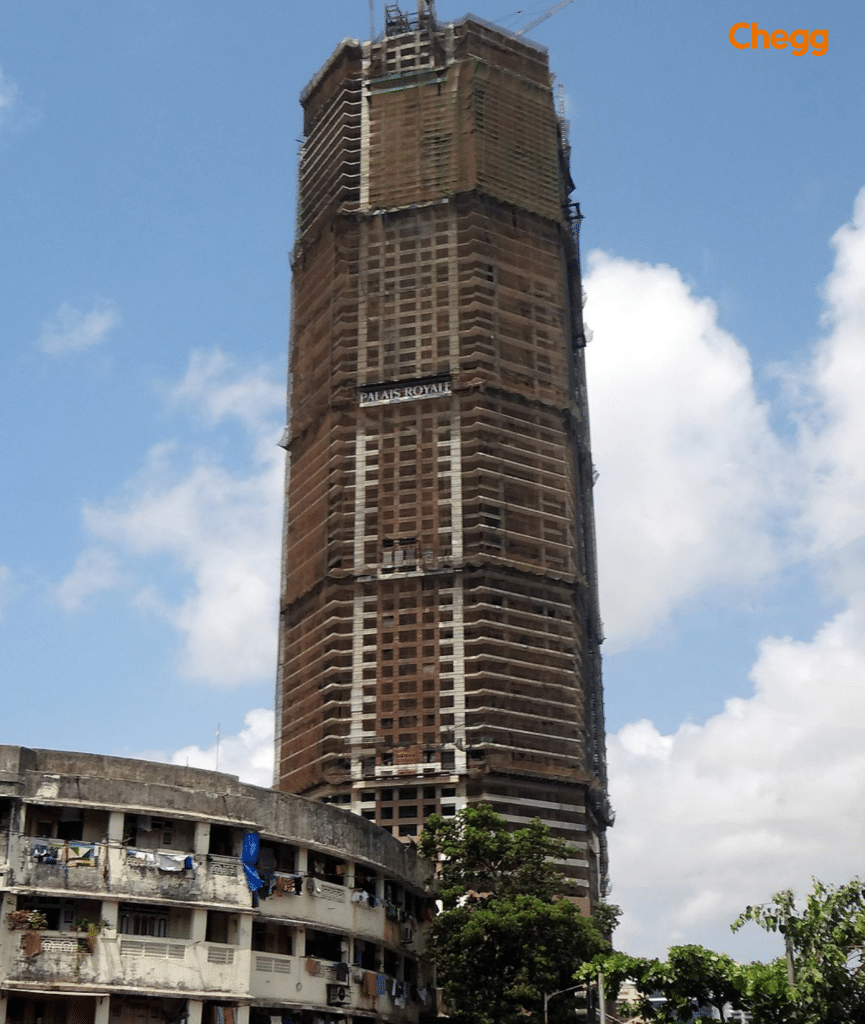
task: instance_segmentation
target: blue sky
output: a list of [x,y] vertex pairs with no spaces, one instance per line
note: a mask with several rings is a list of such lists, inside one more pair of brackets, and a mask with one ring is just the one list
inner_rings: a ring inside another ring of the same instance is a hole
[[[605,671],[612,795],[619,819],[610,839],[615,899],[626,911],[618,942],[635,952],[661,952],[670,941],[706,941],[743,957],[764,947],[725,928],[741,909],[787,884],[805,888],[812,875],[839,882],[862,869],[865,772],[860,726],[865,703],[865,412],[859,412],[865,369],[865,9],[860,3],[578,0],[530,33],[548,49],[571,123],[575,196],[582,204],[589,365],[606,644]],[[221,729],[221,767],[263,784],[269,781],[282,461],[276,442],[282,427],[300,90],[342,38],[369,35],[364,0],[225,2],[9,0],[0,9],[0,430],[0,615],[1,742],[155,757],[213,767],[216,725]],[[732,48],[728,29],[742,20],[769,30],[828,30],[826,55]],[[476,2],[474,13],[517,30],[549,5]],[[462,17],[466,8],[438,0],[439,18]]]

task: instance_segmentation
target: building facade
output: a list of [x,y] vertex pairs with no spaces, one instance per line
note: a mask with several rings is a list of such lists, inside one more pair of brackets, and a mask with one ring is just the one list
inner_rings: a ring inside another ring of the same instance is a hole
[[568,867],[578,894],[592,901],[606,890],[607,799],[597,586],[578,238],[580,208],[572,201],[566,126],[557,115],[545,50],[472,17],[443,26],[423,3],[416,18],[389,7],[385,34],[375,42],[344,41],[302,94],[304,122],[293,277],[290,403],[277,708],[276,782],[280,788],[343,805],[406,839],[416,836],[427,816],[484,800],[517,825],[539,816],[580,851]]
[[0,746],[0,1024],[370,1024],[374,1021],[415,1024],[437,1012],[429,974],[418,956],[430,907],[423,890],[429,871],[405,846],[370,823],[337,808],[238,782],[235,776],[119,758]]

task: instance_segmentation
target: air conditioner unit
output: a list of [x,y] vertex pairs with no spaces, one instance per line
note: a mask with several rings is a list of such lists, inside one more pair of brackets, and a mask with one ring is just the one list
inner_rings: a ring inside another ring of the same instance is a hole
[[349,1001],[349,996],[350,990],[348,985],[342,984],[327,984],[327,1005],[332,1006],[339,1006],[346,1005]]

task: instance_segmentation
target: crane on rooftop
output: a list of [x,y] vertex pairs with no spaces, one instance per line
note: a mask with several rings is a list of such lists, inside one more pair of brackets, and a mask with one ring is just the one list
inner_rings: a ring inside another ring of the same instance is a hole
[[561,1],[545,11],[531,21],[521,29],[513,33],[518,36],[522,36],[533,29],[556,13],[570,4],[574,0],[561,0]]

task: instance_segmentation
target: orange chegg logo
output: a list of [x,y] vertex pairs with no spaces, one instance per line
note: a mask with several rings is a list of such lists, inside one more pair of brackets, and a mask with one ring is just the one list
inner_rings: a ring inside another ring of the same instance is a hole
[[[771,48],[780,50],[785,49],[789,43],[794,55],[801,56],[809,52],[818,56],[826,54],[828,49],[829,35],[828,30],[809,31],[805,30],[796,30],[790,33],[780,30],[770,32],[760,29],[757,22],[752,23],[740,22],[732,26],[728,35],[731,45],[737,49],[759,49],[759,42],[762,41],[762,49]],[[750,29],[750,38],[744,30]]]

